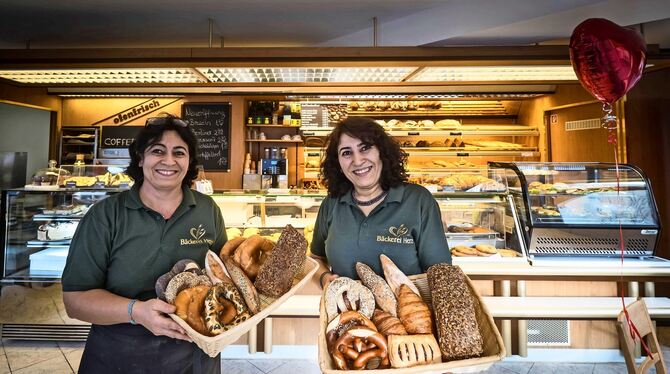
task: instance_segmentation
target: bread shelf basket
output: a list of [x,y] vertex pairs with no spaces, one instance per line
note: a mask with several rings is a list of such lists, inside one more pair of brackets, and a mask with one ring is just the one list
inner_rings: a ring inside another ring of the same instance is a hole
[[[494,363],[503,359],[506,353],[502,338],[488,309],[475,289],[470,279],[466,276],[467,284],[474,298],[476,319],[483,339],[483,353],[481,357],[445,362],[439,364],[421,365],[408,368],[395,368],[371,370],[365,370],[364,373],[395,374],[438,373],[469,373],[482,371],[487,369]],[[338,374],[360,372],[352,370],[338,370],[334,365],[327,348],[325,332],[328,323],[326,315],[324,301],[322,296],[320,306],[320,327],[318,339],[319,367],[324,374]],[[431,296],[426,273],[409,277],[419,290],[422,298],[432,310]]]
[[313,259],[306,257],[302,270],[293,278],[293,286],[284,294],[278,298],[274,298],[259,294],[261,305],[261,311],[250,318],[229,330],[219,335],[211,337],[202,335],[189,326],[186,322],[174,314],[170,314],[170,317],[178,323],[201,349],[212,358],[218,355],[226,346],[231,344],[238,340],[242,335],[258,324],[274,310],[287,300],[306,284],[311,278],[318,268],[318,263]]

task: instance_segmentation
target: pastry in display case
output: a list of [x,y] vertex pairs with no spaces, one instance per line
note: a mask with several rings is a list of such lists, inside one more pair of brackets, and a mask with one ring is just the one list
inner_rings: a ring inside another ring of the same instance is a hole
[[467,169],[442,169],[433,171],[429,173],[418,171],[409,171],[409,182],[418,184],[423,186],[432,192],[493,192],[506,193],[507,188],[503,170],[499,170],[482,168],[471,168]]
[[133,181],[128,174],[125,173],[126,166],[122,165],[87,165],[83,164],[63,165],[61,167],[69,173],[69,177],[61,178],[59,185],[62,187],[72,187],[83,188],[88,187],[111,188],[129,188],[133,185]]
[[518,238],[520,233],[515,222],[512,204],[506,192],[485,194],[480,192],[465,196],[465,194],[456,195],[449,193],[442,193],[434,194],[439,204],[448,244],[454,264],[465,261],[526,261]]
[[[490,167],[506,168],[510,193],[513,198],[522,230],[525,244],[531,257],[616,258],[623,256],[633,258],[653,257],[659,236],[660,227],[657,209],[649,181],[640,169],[632,165],[621,164],[617,167],[612,163],[561,163],[517,162],[513,163],[491,162]],[[620,226],[623,237],[623,254],[620,241]]]

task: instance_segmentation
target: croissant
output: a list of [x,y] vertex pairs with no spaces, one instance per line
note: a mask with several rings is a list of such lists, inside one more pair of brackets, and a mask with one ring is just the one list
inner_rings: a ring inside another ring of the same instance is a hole
[[379,309],[375,309],[372,319],[373,322],[379,331],[381,333],[385,336],[392,335],[407,335],[407,332],[402,324],[398,318],[385,311]]
[[414,292],[405,284],[401,284],[399,288],[398,297],[398,317],[409,334],[432,334],[432,320],[431,313],[426,303],[421,299],[419,295]]

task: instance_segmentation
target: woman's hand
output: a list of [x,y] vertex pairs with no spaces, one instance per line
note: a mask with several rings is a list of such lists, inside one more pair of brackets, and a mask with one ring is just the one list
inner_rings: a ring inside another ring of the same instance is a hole
[[191,342],[192,340],[186,333],[182,327],[165,314],[175,313],[176,307],[159,299],[152,299],[144,302],[137,301],[133,307],[132,315],[134,320],[139,324],[143,325],[147,329],[157,336],[166,336]]
[[325,289],[329,284],[329,283],[338,278],[339,278],[339,275],[336,274],[331,272],[327,272],[326,274],[322,274],[321,279],[321,284],[323,289]]

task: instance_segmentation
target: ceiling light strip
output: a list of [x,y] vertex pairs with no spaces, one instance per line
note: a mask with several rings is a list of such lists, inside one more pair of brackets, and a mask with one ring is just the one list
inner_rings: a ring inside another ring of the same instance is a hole
[[165,83],[207,83],[207,80],[202,78],[187,68],[182,69],[178,68],[140,68],[136,69],[64,69],[42,70],[12,70],[0,71],[0,77],[22,83],[35,84],[140,84]]
[[262,67],[237,68],[215,67],[195,68],[212,82],[221,83],[345,83],[402,82],[404,78],[417,68],[413,67]]
[[571,66],[543,66],[481,66],[447,67],[428,67],[412,77],[409,81],[414,82],[449,82],[502,81],[545,81],[568,80],[578,80]]

